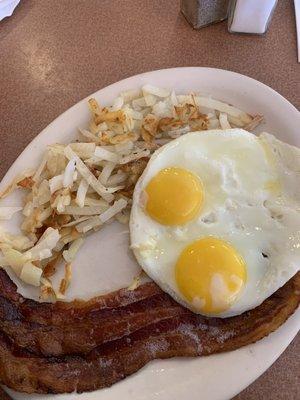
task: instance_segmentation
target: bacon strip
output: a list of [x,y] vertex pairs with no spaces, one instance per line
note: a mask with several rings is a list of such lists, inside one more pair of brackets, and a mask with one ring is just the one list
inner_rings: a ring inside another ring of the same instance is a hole
[[80,300],[76,300],[69,302],[41,303],[28,299],[24,298],[17,292],[17,288],[3,269],[0,269],[0,294],[3,298],[19,304],[21,310],[29,321],[48,324],[50,322],[56,325],[65,324],[71,321],[79,320],[84,316],[92,315],[95,312],[99,312],[108,311],[121,308],[162,293],[158,286],[151,282],[138,287],[135,291],[130,291],[126,289],[122,289],[105,295],[95,297],[87,301]]
[[[82,392],[107,387],[133,373],[150,361],[156,358],[166,358],[178,356],[190,356],[207,355],[219,352],[233,350],[258,340],[278,328],[295,310],[299,304],[300,298],[300,274],[298,274],[258,307],[239,316],[224,319],[216,318],[205,318],[187,311],[184,315],[165,319],[142,328],[119,339],[106,342],[95,348],[85,355],[73,355],[57,357],[44,357],[40,355],[35,355],[17,346],[9,336],[2,332],[0,334],[0,379],[2,383],[16,390],[31,393],[49,393]],[[116,302],[116,298],[124,298],[128,306],[128,298],[123,291],[114,294],[112,303],[118,308],[122,307],[122,302]],[[42,305],[46,311],[49,306],[53,315],[59,314],[59,309],[66,307],[69,313],[72,307],[60,305]],[[102,304],[101,312],[110,304],[108,300],[109,294],[104,302],[97,300],[97,304]],[[140,296],[143,290],[149,291],[149,286],[142,285],[139,289],[139,294],[136,298],[137,292],[133,295],[135,299]],[[31,301],[33,308],[38,305]],[[76,309],[75,316],[79,317]]]
[[24,298],[16,292],[16,286],[9,278],[4,271],[0,270],[0,316],[0,329],[17,345],[33,353],[48,356],[60,356],[74,353],[79,354],[86,353],[105,342],[120,338],[148,325],[170,318],[186,314],[188,311],[180,306],[153,283],[147,283],[134,291],[122,290],[98,297],[86,302],[77,301],[68,303],[59,302],[54,304],[50,303],[38,303]]
[[[149,325],[167,319],[176,317],[187,313],[187,311],[178,306],[150,307],[149,311],[145,308],[133,313],[128,313],[126,309],[120,314],[116,313],[106,318],[100,317],[93,320],[85,320],[63,326],[45,325],[27,322],[26,320],[0,321],[0,327],[1,331],[10,337],[16,345],[36,354],[41,354],[45,356],[58,356],[76,353],[77,354],[84,354],[105,342],[115,340],[136,331]],[[143,306],[146,306],[144,301]]]

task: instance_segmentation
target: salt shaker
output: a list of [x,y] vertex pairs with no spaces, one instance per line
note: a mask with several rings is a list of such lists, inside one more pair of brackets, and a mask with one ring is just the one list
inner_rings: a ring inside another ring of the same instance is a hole
[[227,18],[229,0],[181,0],[181,11],[190,24],[196,29],[198,29],[214,23],[219,22]]
[[229,8],[228,22],[228,26],[229,32],[234,33],[242,33],[262,35],[267,31],[268,27],[277,4],[277,0],[231,0]]

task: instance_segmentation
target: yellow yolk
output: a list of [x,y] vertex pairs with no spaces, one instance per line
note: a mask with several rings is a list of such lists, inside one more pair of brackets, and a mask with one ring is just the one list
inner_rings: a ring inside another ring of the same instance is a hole
[[209,314],[216,314],[227,310],[230,306],[236,300],[246,281],[246,267],[243,259],[232,246],[222,240],[211,237],[206,237],[192,243],[183,250],[177,262],[175,269],[176,282],[180,291],[190,304],[195,311],[202,312]]
[[176,167],[170,167],[162,170],[155,176],[151,180],[148,184],[145,190],[147,196],[146,207],[147,213],[155,220],[164,225],[182,225],[193,219],[199,212],[203,203],[203,189],[202,184],[198,177],[188,170]]

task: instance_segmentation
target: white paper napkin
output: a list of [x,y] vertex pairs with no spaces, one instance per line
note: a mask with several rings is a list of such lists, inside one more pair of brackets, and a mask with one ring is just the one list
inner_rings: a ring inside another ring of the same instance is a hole
[[7,17],[11,16],[14,10],[18,4],[19,4],[20,0],[0,0],[0,21],[6,17]]
[[298,61],[300,64],[300,0],[294,0],[295,9],[296,25],[297,41],[298,57]]

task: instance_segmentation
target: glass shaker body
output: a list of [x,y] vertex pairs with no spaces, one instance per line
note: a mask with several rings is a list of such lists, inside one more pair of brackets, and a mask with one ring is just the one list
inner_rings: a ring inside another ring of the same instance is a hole
[[181,11],[189,23],[196,29],[202,28],[211,24],[219,22],[226,19],[228,14],[228,10],[229,0],[181,0]]

